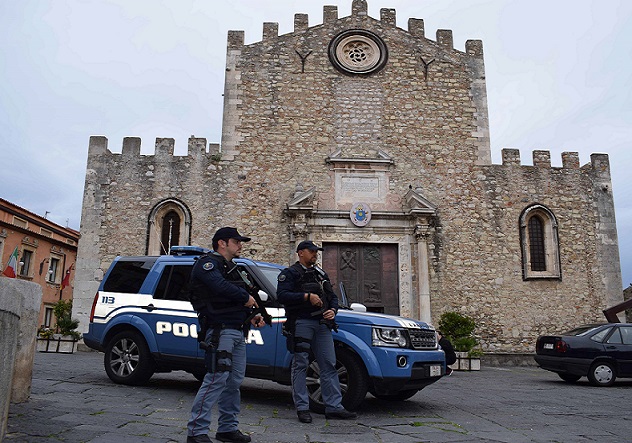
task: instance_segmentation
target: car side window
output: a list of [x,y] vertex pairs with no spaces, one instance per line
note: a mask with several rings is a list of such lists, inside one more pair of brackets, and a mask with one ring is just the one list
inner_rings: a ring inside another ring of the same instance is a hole
[[612,344],[621,344],[622,342],[620,330],[616,328],[611,336],[608,338],[607,343]]
[[621,327],[620,330],[623,344],[632,345],[632,327]]
[[192,264],[190,265],[171,265],[165,266],[154,295],[155,299],[175,300],[184,301],[188,301],[187,289],[189,277],[193,266]]
[[613,328],[607,328],[590,337],[591,340],[597,342],[602,343],[605,337],[609,334],[612,329]]

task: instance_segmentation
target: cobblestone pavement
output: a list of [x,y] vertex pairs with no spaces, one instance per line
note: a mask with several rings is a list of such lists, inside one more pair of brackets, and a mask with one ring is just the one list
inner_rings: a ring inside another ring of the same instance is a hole
[[[534,367],[484,367],[478,372],[456,372],[423,390],[411,399],[403,402],[385,402],[368,395],[355,421],[334,421],[315,414],[313,424],[299,424],[292,406],[289,387],[247,378],[242,389],[241,430],[251,434],[254,443],[283,442],[397,443],[430,442],[624,442],[632,439],[632,420],[629,416],[630,381],[620,380],[611,388],[593,388],[583,378],[576,386],[562,382],[556,375]],[[169,443],[186,441],[186,420],[199,383],[189,374],[181,372],[155,375],[146,387],[118,386],[109,380],[103,368],[103,353],[80,352],[73,354],[36,354],[31,398],[28,402],[11,405],[5,443],[79,442],[100,443]]]

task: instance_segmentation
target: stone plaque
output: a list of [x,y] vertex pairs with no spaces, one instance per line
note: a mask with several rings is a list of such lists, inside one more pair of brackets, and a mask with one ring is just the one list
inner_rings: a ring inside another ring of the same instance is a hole
[[383,202],[386,194],[386,181],[384,175],[372,174],[371,175],[365,174],[337,174],[336,179],[336,200],[338,204],[347,204],[362,201],[369,203],[374,203]]
[[355,177],[342,177],[341,184],[341,190],[346,195],[353,195],[357,197],[364,196],[368,197],[373,196],[377,197],[379,193],[379,179],[375,177]]

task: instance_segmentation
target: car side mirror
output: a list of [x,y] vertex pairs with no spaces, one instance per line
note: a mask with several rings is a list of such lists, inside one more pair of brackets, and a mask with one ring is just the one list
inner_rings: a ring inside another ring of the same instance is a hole
[[363,312],[367,312],[367,310],[366,306],[360,303],[352,303],[350,307],[353,311]]
[[269,298],[267,293],[264,291],[260,289],[258,292],[258,294],[262,302],[266,302],[268,299]]

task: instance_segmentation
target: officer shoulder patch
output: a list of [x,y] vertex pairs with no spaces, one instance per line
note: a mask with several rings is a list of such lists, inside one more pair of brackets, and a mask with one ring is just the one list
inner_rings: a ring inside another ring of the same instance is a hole
[[202,267],[204,270],[209,271],[213,269],[214,267],[214,265],[212,261],[210,261],[203,264]]
[[278,279],[279,282],[282,282],[286,280],[286,275],[284,274],[279,274]]

